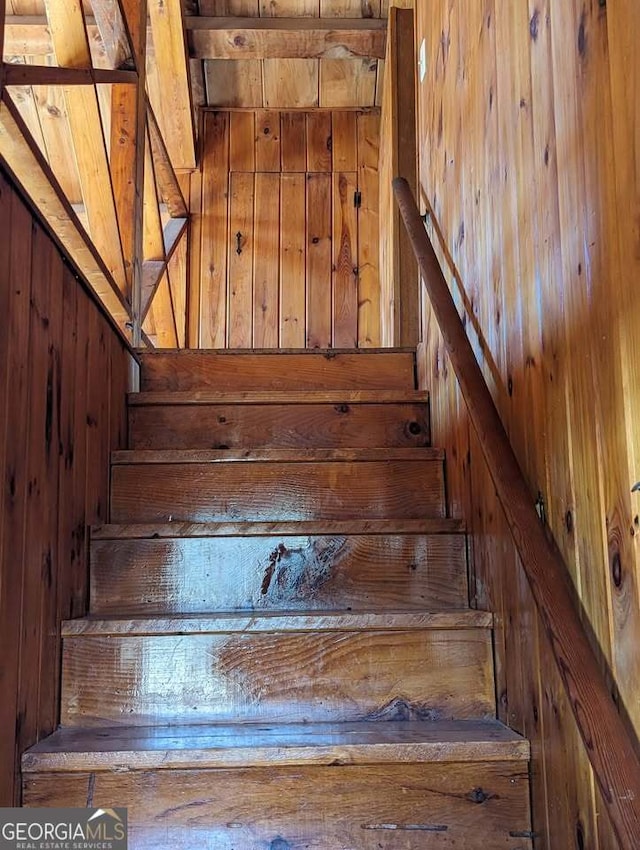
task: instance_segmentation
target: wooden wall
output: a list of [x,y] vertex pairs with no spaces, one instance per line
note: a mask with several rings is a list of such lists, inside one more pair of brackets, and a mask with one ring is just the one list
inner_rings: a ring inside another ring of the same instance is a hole
[[60,665],[60,620],[86,613],[87,582],[86,525],[107,520],[109,450],[124,447],[126,436],[125,400],[131,359],[125,344],[63,259],[62,254],[0,169],[0,502],[0,786],[0,807],[19,802],[18,764],[21,751],[57,726]]
[[[347,348],[380,345],[380,309],[378,259],[378,160],[379,112],[347,111],[286,112],[259,110],[204,112],[201,186],[192,195],[193,220],[190,331],[191,346],[207,348]],[[353,206],[356,190],[362,195],[360,208]]]
[[[640,100],[640,16],[635,1],[564,0],[553,4],[550,0],[449,0],[434,4],[417,4],[417,40],[426,39],[428,74],[419,91],[420,178],[423,205],[432,207],[431,232],[443,240],[442,256],[456,297],[468,312],[467,326],[530,486],[532,501],[540,496],[548,524],[563,553],[584,606],[585,620],[612,675],[612,692],[640,731],[640,615],[638,553],[640,495],[631,489],[640,476],[640,361],[637,338],[640,327]],[[434,443],[447,447],[451,511],[472,521],[477,604],[496,611],[500,715],[532,739],[535,827],[537,848],[616,848],[611,832],[514,550],[429,310],[425,308],[425,345],[420,365],[431,396]]]

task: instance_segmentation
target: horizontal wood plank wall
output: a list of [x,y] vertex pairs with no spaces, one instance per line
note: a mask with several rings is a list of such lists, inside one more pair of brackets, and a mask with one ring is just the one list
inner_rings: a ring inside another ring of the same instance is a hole
[[126,445],[126,398],[131,360],[125,345],[65,262],[59,250],[0,169],[0,378],[0,692],[0,807],[19,803],[19,756],[24,749],[53,730],[58,723],[60,663],[60,620],[86,613],[87,586],[86,525],[108,520],[109,451]]
[[[273,110],[204,112],[202,186],[199,215],[200,241],[192,240],[192,266],[198,263],[200,279],[191,278],[191,341],[193,346],[207,348],[344,348],[380,346],[380,309],[378,247],[378,160],[379,112],[348,111],[284,112]],[[359,210],[354,205],[358,190],[362,199]]]
[[[527,478],[533,499],[540,495],[547,522],[565,557],[584,607],[585,620],[612,674],[612,689],[622,709],[640,731],[640,603],[638,589],[638,494],[631,489],[640,476],[640,360],[638,353],[640,254],[640,154],[638,102],[640,21],[635,4],[539,0],[486,0],[472,5],[454,0],[446,5],[418,4],[417,41],[426,40],[428,73],[419,91],[421,205],[431,209],[431,230],[460,307],[465,307],[469,332]],[[429,307],[424,307],[425,343],[420,360],[422,379],[430,391],[434,444],[447,447],[451,511],[472,518],[477,605],[497,612],[498,686],[501,718],[533,740],[534,828],[541,848],[613,848],[617,846],[599,798],[522,571],[447,362]]]

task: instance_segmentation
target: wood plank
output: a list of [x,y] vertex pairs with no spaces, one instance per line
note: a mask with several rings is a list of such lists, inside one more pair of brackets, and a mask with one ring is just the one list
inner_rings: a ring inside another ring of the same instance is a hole
[[0,498],[0,639],[3,647],[11,647],[14,651],[4,653],[0,667],[0,683],[5,695],[0,708],[3,727],[8,732],[0,737],[0,799],[5,806],[16,805],[19,800],[18,764],[21,742],[17,741],[16,718],[18,714],[20,682],[20,653],[23,603],[22,588],[24,570],[15,569],[15,563],[23,561],[26,534],[27,506],[27,472],[29,418],[30,412],[29,377],[32,360],[23,354],[29,351],[31,286],[32,236],[30,215],[6,179],[0,173],[0,226],[5,237],[0,243],[0,270],[8,284],[0,288],[0,305],[5,321],[5,331],[0,338],[0,473],[9,486],[3,486]]
[[112,520],[116,522],[165,522],[170,518],[178,521],[213,522],[235,520],[277,521],[294,519],[393,518],[440,517],[444,515],[441,463],[432,461],[328,461],[320,463],[237,462],[230,464],[167,463],[163,464],[131,463],[114,467],[112,471]]
[[292,18],[234,18],[193,16],[186,19],[187,34],[191,55],[198,59],[318,59],[326,57],[341,58],[383,58],[385,50],[386,22],[378,19],[343,20],[296,17]]
[[176,330],[177,348],[184,348],[186,344],[187,322],[188,287],[188,229],[187,222],[185,219],[185,227],[177,242],[169,260],[167,270],[172,304],[174,312]]
[[91,6],[110,66],[115,69],[123,67],[134,67],[135,63],[133,51],[118,0],[93,0]]
[[[127,293],[127,282],[110,171],[96,92],[93,86],[65,86],[64,91],[72,143],[76,158],[84,202],[87,213],[91,238],[122,293]],[[62,68],[79,69],[90,69],[92,65],[82,11],[78,5],[68,10],[55,0],[45,0],[51,35],[57,61]]]
[[255,150],[256,142],[255,115],[251,112],[231,112],[230,117],[230,171],[251,172],[256,170]]
[[[531,850],[531,839],[520,837],[529,827],[528,775],[522,764],[497,763],[492,765],[480,763],[460,764],[454,772],[448,765],[403,765],[311,767],[206,771],[152,771],[148,776],[148,793],[141,792],[139,772],[30,775],[25,784],[25,800],[32,806],[60,805],[61,800],[84,807],[90,782],[96,805],[108,806],[109,801],[123,795],[135,802],[136,816],[130,829],[139,850],[157,848],[169,832],[174,850],[190,850],[194,840],[224,850],[233,850],[240,845],[247,850],[260,850],[278,840],[282,846],[361,847],[371,850],[391,850],[402,842],[403,850],[433,850],[443,845],[442,832],[460,850],[471,850],[473,844],[515,850]],[[335,801],[332,818],[326,818],[326,795]],[[480,805],[476,802],[481,787],[489,798]],[[300,794],[306,802],[303,820],[300,816]],[[221,791],[212,796],[212,785]]]
[[310,350],[296,353],[249,354],[189,352],[159,355],[141,353],[141,389],[149,391],[214,389],[237,391],[298,390],[369,389],[414,388],[414,355],[409,352],[382,351],[377,353],[342,353],[320,354]]
[[111,455],[111,467],[135,464],[164,465],[174,463],[204,465],[222,465],[239,462],[247,464],[256,463],[288,463],[323,464],[327,462],[348,462],[389,461],[442,462],[445,456],[442,449],[429,447],[415,448],[383,448],[379,447],[363,449],[353,448],[328,449],[266,448],[248,450],[240,449],[214,449],[196,450],[192,449],[135,451],[131,450],[114,451]]
[[189,72],[180,0],[147,0],[148,9],[155,51],[163,60],[155,65],[160,97],[156,96],[155,89],[151,89],[152,104],[174,168],[192,170],[196,168],[195,143],[195,133],[189,81]]
[[365,59],[323,59],[320,64],[319,95],[319,106],[334,109],[344,107],[373,107],[375,103],[375,98],[377,71],[377,60]]
[[306,116],[307,138],[307,171],[329,173],[332,169],[332,158],[331,154],[332,146],[332,133],[331,114],[327,112],[308,112]]
[[289,17],[294,15],[301,17],[317,17],[318,13],[318,4],[317,0],[260,0],[260,17]]
[[339,761],[354,764],[434,763],[503,762],[527,760],[529,752],[528,742],[506,727],[494,721],[447,721],[364,723],[283,725],[255,727],[241,724],[185,727],[177,734],[175,728],[163,727],[153,730],[127,726],[98,733],[89,729],[62,729],[30,749],[22,761],[23,772],[30,773],[49,771],[62,772],[113,769],[115,763],[127,762],[134,769],[192,769],[307,764],[331,764]]
[[374,404],[381,405],[397,403],[402,404],[427,404],[429,399],[428,392],[420,390],[331,390],[283,391],[271,390],[266,392],[257,391],[225,392],[207,391],[185,392],[180,391],[162,392],[132,392],[128,394],[128,406],[133,409],[151,405],[173,405],[242,404],[255,406],[262,405],[286,404],[294,406],[316,404]]
[[379,18],[381,13],[381,5],[380,0],[320,0],[320,13],[322,17],[329,17],[333,15],[338,17],[353,18]]
[[[230,183],[229,194],[229,224],[228,267],[229,281],[228,304],[228,346],[234,348],[251,348],[253,341],[254,244],[258,246],[256,226],[264,223],[256,221],[254,217],[254,205],[256,201],[254,173],[236,173],[229,174]],[[253,143],[251,148],[253,154]]]
[[[143,726],[187,722],[319,722],[409,718],[418,719],[477,719],[491,716],[493,708],[490,632],[486,629],[413,629],[409,631],[334,631],[251,634],[232,633],[152,636],[65,637],[63,666],[62,725],[100,727],[126,724]],[[154,677],[135,681],[142,654],[153,667]],[[97,693],[96,682],[104,681],[104,691]],[[376,669],[375,679],[367,674],[370,669]],[[403,674],[399,688],[399,667]]]
[[229,157],[229,129],[228,116],[224,113],[204,113],[204,136],[202,196],[201,243],[200,339],[201,345],[206,348],[224,348],[226,337],[226,288],[227,266],[226,236],[227,228],[227,181]]
[[307,175],[306,198],[307,203],[306,218],[307,249],[306,254],[306,344],[308,348],[330,348],[332,343],[332,295],[331,288],[332,266],[332,180],[330,174],[314,173]]
[[335,448],[379,446],[394,447],[424,446],[429,444],[428,409],[426,405],[380,403],[367,404],[343,402],[321,404],[237,404],[229,403],[181,405],[141,406],[129,408],[130,449],[222,448],[295,447]]
[[253,260],[253,348],[277,348],[279,341],[279,290],[280,216],[279,200],[280,194],[280,174],[255,173],[255,202]]
[[268,107],[275,108],[290,108],[293,103],[297,106],[311,108],[319,105],[318,87],[319,61],[314,59],[264,59],[262,63],[263,67],[264,104]]
[[86,87],[100,84],[131,85],[136,85],[138,81],[137,73],[133,71],[113,70],[98,68],[68,67],[52,65],[37,65],[17,63],[5,64],[3,72],[6,86],[53,85],[59,85],[72,90],[79,86]]
[[332,168],[333,172],[353,172],[358,170],[357,139],[357,113],[350,111],[337,111],[332,114],[332,153],[333,161]]
[[[304,112],[281,112],[281,168],[282,172],[306,172],[306,118]],[[287,228],[283,227],[283,233],[287,234]]]
[[[20,101],[16,96],[17,92],[14,88],[11,93],[41,150],[45,155],[49,164],[69,202],[73,204],[82,204],[82,195],[75,156],[68,138],[69,131],[65,100],[61,88],[52,86],[35,86],[25,90],[25,100]],[[28,116],[32,109],[37,113],[34,117]],[[126,90],[130,90],[130,86],[125,86]]]
[[170,215],[174,218],[183,218],[188,216],[188,208],[186,204],[163,137],[151,105],[147,103],[147,123],[154,169],[159,196],[166,205]]
[[[304,173],[281,174],[280,189],[280,227],[281,231],[280,248],[280,326],[279,343],[282,348],[304,347],[306,338],[306,320],[305,316],[306,294],[306,234],[305,229],[306,207],[306,178]],[[304,115],[301,114],[302,122],[296,122],[298,127],[305,128]],[[298,150],[304,162],[304,150],[300,144]],[[288,164],[299,164],[290,159]]]
[[208,106],[227,107],[243,107],[262,108],[264,104],[262,63],[258,60],[238,60],[231,62],[226,60],[210,59],[204,61],[204,67],[207,95],[207,102]]
[[53,553],[58,549],[50,536],[57,523],[57,465],[53,465],[53,456],[58,454],[53,444],[54,408],[52,328],[50,324],[54,307],[50,282],[56,274],[56,262],[61,267],[61,259],[40,227],[34,228],[30,241],[25,233],[21,234],[31,252],[31,270],[32,280],[29,316],[30,331],[29,346],[33,353],[29,360],[28,374],[29,394],[29,414],[25,445],[26,455],[24,473],[26,482],[24,538],[18,563],[22,563],[22,611],[20,636],[17,646],[19,654],[19,679],[16,717],[21,717],[20,727],[17,731],[16,744],[18,751],[38,740],[41,717],[40,692],[49,683],[41,678],[42,649],[45,636],[43,608],[53,577]]
[[[156,347],[161,348],[178,348],[178,336],[176,320],[176,312],[173,301],[171,289],[167,272],[165,271],[161,278],[149,307],[148,317],[155,330],[153,334],[153,340]],[[146,321],[142,328],[146,330]]]
[[332,272],[332,301],[333,317],[332,342],[334,347],[340,348],[357,347],[358,337],[358,271],[357,267],[358,243],[357,213],[355,199],[357,188],[357,173],[335,172],[333,176],[333,221],[332,244],[333,255]]
[[465,608],[468,603],[466,575],[466,549],[464,535],[366,535],[290,536],[284,535],[260,537],[182,538],[163,539],[91,540],[91,616],[140,616],[202,613],[218,610],[351,610],[355,611],[422,610],[429,608]]
[[258,110],[255,116],[255,171],[260,172],[280,172],[280,120],[278,112],[271,110]]
[[[201,270],[202,237],[201,237],[203,209],[202,204],[202,168],[189,174],[189,201],[190,213],[188,247],[188,284],[187,337],[187,344],[189,348],[200,348],[201,332],[201,289],[203,276]],[[204,137],[201,129],[200,138]],[[204,127],[203,119],[200,127]]]
[[379,115],[372,113],[361,113],[357,117],[358,137],[358,183],[362,198],[362,204],[358,212],[359,284],[358,290],[359,310],[358,321],[359,347],[374,347],[380,344],[381,333],[380,312],[380,291],[378,245],[379,233],[379,197],[378,174],[379,140]]

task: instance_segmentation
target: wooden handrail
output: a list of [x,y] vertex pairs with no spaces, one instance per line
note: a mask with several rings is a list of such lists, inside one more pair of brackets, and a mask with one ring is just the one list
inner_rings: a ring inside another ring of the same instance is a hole
[[446,348],[509,526],[556,661],[573,713],[605,804],[622,850],[637,850],[640,845],[640,763],[637,738],[620,715],[610,694],[603,670],[592,647],[580,617],[575,593],[568,570],[557,547],[550,541],[539,519],[524,477],[460,318],[434,249],[427,234],[409,186],[403,178],[393,180],[394,191]]

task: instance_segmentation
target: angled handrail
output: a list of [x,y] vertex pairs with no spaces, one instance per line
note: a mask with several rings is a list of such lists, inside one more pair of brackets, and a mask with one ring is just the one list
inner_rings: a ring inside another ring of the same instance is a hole
[[636,850],[640,845],[640,761],[637,750],[637,740],[620,715],[610,694],[604,674],[581,621],[569,572],[557,547],[550,541],[541,524],[522,472],[460,318],[432,244],[426,232],[408,183],[401,177],[393,181],[394,191],[446,348],[509,526],[542,621],[594,774],[622,850]]

